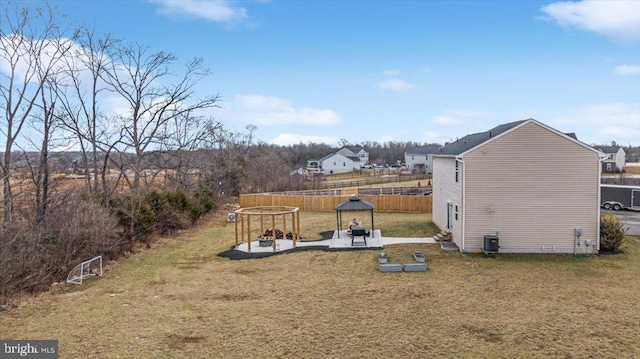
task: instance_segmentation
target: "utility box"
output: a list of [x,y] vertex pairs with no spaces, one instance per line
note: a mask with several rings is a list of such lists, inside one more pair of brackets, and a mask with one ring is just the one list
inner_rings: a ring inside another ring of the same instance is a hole
[[492,253],[498,253],[499,247],[499,237],[496,235],[485,235],[484,238],[484,243],[483,252],[487,254]]

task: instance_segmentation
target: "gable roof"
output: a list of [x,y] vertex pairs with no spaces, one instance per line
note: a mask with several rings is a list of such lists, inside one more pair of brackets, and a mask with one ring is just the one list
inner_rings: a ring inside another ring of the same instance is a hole
[[326,155],[319,160],[321,162],[326,160],[334,156],[340,156],[348,159],[355,162],[360,162],[360,158],[354,155],[346,155],[343,153],[337,152]]
[[345,147],[355,154],[360,153],[358,152],[362,151],[366,152],[362,146],[353,146],[349,147]]
[[411,155],[411,154],[418,155],[423,155],[440,153],[440,148],[443,146],[437,145],[427,145],[429,146],[412,147],[408,147],[405,149],[405,153]]
[[483,143],[523,123],[528,120],[522,120],[500,125],[488,131],[468,135],[454,142],[447,144],[440,149],[440,154],[447,155],[458,155],[478,146]]
[[609,154],[615,154],[619,151],[621,147],[619,146],[595,146],[594,148],[604,153]]
[[365,200],[363,200],[356,196],[351,196],[348,200],[340,203],[336,206],[335,210],[337,211],[350,210],[348,211],[365,210],[372,210],[376,207],[373,203]]
[[336,154],[340,154],[355,162],[360,162],[360,160],[359,156],[350,149],[345,147],[342,148],[336,152]]
[[578,144],[595,152],[601,152],[579,141],[576,137],[574,133],[563,133],[554,129],[531,118],[526,120],[517,121],[497,126],[488,131],[474,134],[468,135],[452,143],[448,144],[441,148],[440,154],[434,154],[437,156],[458,156],[464,154],[464,153],[498,137],[503,134],[508,132],[524,124],[524,123],[533,122]]

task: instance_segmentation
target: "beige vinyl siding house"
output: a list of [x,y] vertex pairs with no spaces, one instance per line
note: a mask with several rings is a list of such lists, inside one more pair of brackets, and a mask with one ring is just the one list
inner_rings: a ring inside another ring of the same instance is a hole
[[[458,165],[458,182],[455,181],[455,158],[445,157],[433,157],[433,175],[432,197],[434,201],[432,205],[433,206],[432,213],[434,223],[442,229],[447,229],[451,231],[453,238],[462,238],[462,223],[461,219],[462,193],[462,183],[461,178],[462,166]],[[455,211],[457,205],[458,211],[458,215],[456,219]],[[437,206],[435,200],[437,197],[440,201]]]
[[[479,252],[483,250],[485,235],[499,235],[499,252],[514,253],[575,253],[596,252],[599,248],[599,200],[600,166],[603,154],[571,137],[534,120],[530,119],[502,125],[483,133],[469,135],[444,147],[441,154],[434,156],[433,220],[441,229],[450,226],[453,240],[463,252]],[[581,230],[581,235],[576,238],[576,229]]]

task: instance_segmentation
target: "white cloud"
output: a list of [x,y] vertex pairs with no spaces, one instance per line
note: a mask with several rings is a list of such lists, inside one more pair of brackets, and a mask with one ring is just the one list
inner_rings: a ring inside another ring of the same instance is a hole
[[616,103],[607,104],[589,105],[581,108],[569,109],[557,116],[544,121],[556,128],[563,128],[564,131],[576,132],[579,140],[588,143],[595,143],[597,144],[608,143],[614,140],[620,143],[629,143],[637,145],[640,138],[640,104]]
[[221,116],[227,119],[248,124],[253,124],[259,127],[264,126],[289,126],[293,125],[308,126],[332,126],[342,124],[342,117],[337,113],[331,110],[325,109],[315,109],[303,107],[297,108],[288,100],[276,97],[256,95],[239,95],[235,97],[234,102],[230,104],[222,111]]
[[409,90],[413,88],[413,85],[410,84],[405,81],[397,79],[388,79],[390,80],[383,81],[379,83],[378,84],[378,88],[385,90],[388,90],[400,92]]
[[397,76],[401,73],[400,72],[399,70],[392,69],[390,70],[383,71],[383,75],[388,76]]
[[328,144],[333,145],[337,144],[340,140],[338,137],[326,136],[300,135],[298,134],[282,133],[270,141],[268,143],[284,146],[292,145],[302,143],[324,143]]
[[443,135],[435,131],[426,131],[421,134],[421,138],[423,142],[428,143],[436,143],[443,144],[448,141],[450,141],[450,138]]
[[614,39],[629,42],[634,42],[640,40],[640,2],[635,0],[610,0],[608,1],[590,0],[575,2],[555,2],[541,8],[550,18],[562,26],[569,27],[573,27],[598,33]]
[[393,137],[388,135],[385,135],[376,141],[377,142],[381,144],[382,144],[394,141],[394,139]]
[[[50,73],[59,73],[65,69],[65,61],[80,61],[73,56],[86,56],[86,52],[69,38],[55,38],[31,41],[25,37],[15,34],[0,37],[0,42],[7,45],[1,47],[6,52],[4,56],[0,56],[0,71],[13,77],[14,81],[21,84],[23,79],[30,83],[38,83],[37,70],[35,65],[39,63],[44,67],[50,67]],[[7,59],[12,59],[10,63]]]
[[229,24],[242,22],[248,19],[247,8],[233,6],[232,1],[222,0],[150,0],[150,2],[160,4],[158,12],[164,15],[173,16],[177,14],[193,16],[216,22],[225,23]]
[[614,72],[621,75],[636,75],[640,74],[640,65],[620,65],[615,67]]
[[454,117],[438,115],[438,116],[433,117],[431,120],[432,124],[438,125],[449,126],[458,126],[464,124],[464,122],[462,119]]
[[444,111],[442,115],[433,116],[430,121],[432,124],[446,126],[460,126],[466,124],[471,120],[479,118],[486,118],[492,116],[492,113],[486,111],[457,109],[458,110],[448,110]]

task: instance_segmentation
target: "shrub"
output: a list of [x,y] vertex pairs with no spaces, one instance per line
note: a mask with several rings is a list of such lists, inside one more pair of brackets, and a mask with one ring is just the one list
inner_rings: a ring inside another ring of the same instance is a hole
[[145,194],[145,201],[150,207],[154,213],[154,230],[162,234],[167,233],[180,229],[185,229],[188,225],[188,221],[185,217],[184,213],[189,203],[188,197],[183,192],[166,192],[160,193],[154,190]]
[[625,236],[625,230],[623,229],[623,225],[615,215],[602,215],[600,221],[600,251],[615,251],[623,244]]
[[115,214],[118,218],[120,223],[129,237],[134,238],[152,233],[155,220],[155,215],[151,206],[142,198],[133,195],[116,198],[110,201],[110,205],[114,210]]
[[215,208],[215,203],[213,199],[213,195],[211,191],[204,186],[200,186],[195,192],[193,196],[196,201],[198,201],[203,210],[204,213],[208,213]]
[[36,292],[47,289],[52,282],[64,280],[69,270],[79,263],[94,256],[107,254],[120,245],[120,236],[117,219],[105,208],[95,201],[90,201],[72,191],[68,191],[52,194],[49,198],[51,202],[45,222],[39,224],[23,219],[17,219],[0,233],[0,294],[6,297],[18,292]]

